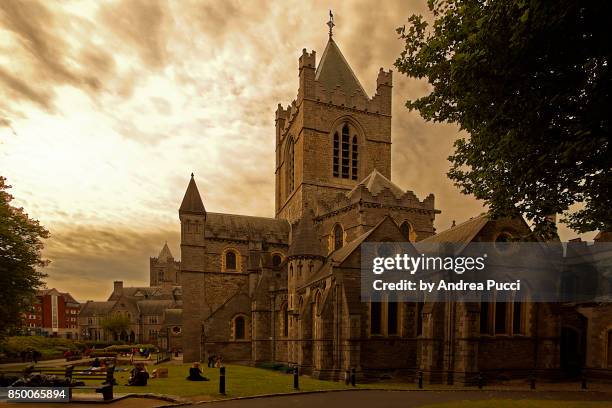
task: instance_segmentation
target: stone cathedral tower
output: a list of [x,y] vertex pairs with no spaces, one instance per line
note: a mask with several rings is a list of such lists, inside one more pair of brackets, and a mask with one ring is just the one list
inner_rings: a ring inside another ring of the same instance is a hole
[[317,66],[315,50],[309,53],[305,48],[299,59],[299,87],[297,98],[285,109],[279,104],[276,113],[276,180],[275,199],[276,217],[288,220],[291,224],[301,217],[305,207],[314,208],[318,201],[330,201],[339,193],[347,193],[375,169],[389,180],[391,171],[391,119],[392,73],[381,68],[378,74],[376,93],[370,99],[334,40],[330,29],[329,41]]

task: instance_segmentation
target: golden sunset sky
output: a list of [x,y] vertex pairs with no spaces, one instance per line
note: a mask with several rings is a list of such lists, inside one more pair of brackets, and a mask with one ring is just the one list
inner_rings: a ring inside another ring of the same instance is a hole
[[[148,285],[149,256],[156,256],[167,239],[175,258],[180,258],[178,208],[192,171],[208,211],[274,217],[274,112],[279,102],[286,106],[295,98],[298,86],[298,58],[303,48],[317,50],[317,62],[327,42],[328,9],[333,9],[336,24],[334,38],[369,95],[373,95],[378,68],[390,69],[403,47],[395,31],[413,13],[427,13],[425,1],[221,1],[151,0],[59,2],[1,0],[0,5],[0,172],[13,187],[14,202],[48,228],[53,236],[46,242],[45,256],[53,262],[46,269],[48,286],[71,292],[79,300],[108,298],[114,280],[123,280],[126,285]],[[460,135],[455,125],[427,123],[404,107],[405,99],[426,94],[427,84],[394,73],[392,180],[404,189],[414,191],[421,199],[434,192],[441,213],[435,223],[438,232],[484,211],[482,204],[460,193],[445,176],[453,141]],[[562,241],[576,235],[562,227]]]

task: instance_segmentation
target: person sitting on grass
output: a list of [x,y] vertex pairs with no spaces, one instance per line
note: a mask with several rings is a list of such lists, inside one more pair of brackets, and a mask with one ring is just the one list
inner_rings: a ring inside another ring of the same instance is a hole
[[202,375],[202,371],[200,368],[199,363],[195,362],[191,368],[189,370],[189,376],[185,378],[190,381],[208,381],[210,380]]
[[149,375],[144,364],[145,363],[135,363],[134,367],[130,373],[130,377],[127,385],[132,386],[146,386],[148,381]]

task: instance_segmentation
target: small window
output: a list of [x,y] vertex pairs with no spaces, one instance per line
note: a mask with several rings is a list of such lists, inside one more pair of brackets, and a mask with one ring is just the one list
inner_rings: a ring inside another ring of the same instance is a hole
[[412,242],[413,240],[413,230],[411,224],[406,221],[402,223],[400,227],[400,231],[402,235],[407,241]]
[[241,340],[245,339],[245,319],[243,316],[239,316],[234,319],[234,338],[237,340]]
[[282,259],[280,255],[276,254],[272,256],[272,264],[274,268],[279,267],[282,261]]
[[236,258],[236,253],[232,251],[227,251],[225,257],[225,269],[228,270],[236,270],[237,261]]
[[344,237],[344,232],[341,226],[337,224],[334,228],[334,248],[333,246],[334,251],[339,249],[343,247],[344,241],[343,243]]

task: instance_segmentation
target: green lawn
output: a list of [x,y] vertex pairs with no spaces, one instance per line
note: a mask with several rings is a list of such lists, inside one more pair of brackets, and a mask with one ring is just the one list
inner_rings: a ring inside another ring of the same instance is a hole
[[457,401],[439,404],[427,405],[422,408],[488,408],[492,407],[499,408],[601,408],[610,406],[610,401],[562,401],[540,400],[511,400],[491,399],[489,400],[483,400]]
[[[158,366],[153,365],[147,366],[150,373],[156,368],[163,367],[168,369],[168,378],[150,379],[147,387],[137,387],[125,386],[129,376],[129,371],[118,371],[115,376],[119,385],[115,389],[115,393],[153,393],[184,397],[201,396],[209,395],[214,398],[223,398],[219,393],[219,369],[203,368],[203,375],[212,380],[207,382],[192,382],[186,380],[190,364],[184,364],[178,365],[162,364]],[[289,374],[283,374],[276,371],[237,365],[227,365],[226,370],[226,398],[257,395],[294,392],[293,385],[293,376]],[[306,391],[344,389],[351,388],[339,382],[323,381],[300,376],[300,391]]]

